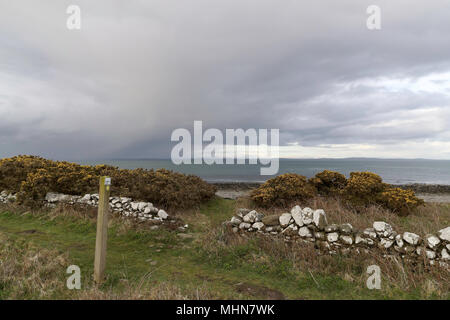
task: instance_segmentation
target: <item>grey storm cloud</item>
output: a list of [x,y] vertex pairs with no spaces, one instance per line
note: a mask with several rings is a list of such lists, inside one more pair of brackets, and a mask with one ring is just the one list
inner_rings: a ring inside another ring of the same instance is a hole
[[[348,149],[342,156],[360,155],[358,146],[374,146],[372,156],[387,156],[449,158],[450,130],[450,44],[448,37],[450,26],[450,7],[447,0],[420,2],[378,0],[376,4],[381,8],[382,30],[371,31],[366,28],[367,8],[373,1],[327,0],[308,2],[289,0],[231,0],[149,1],[89,0],[51,1],[0,0],[0,156],[31,153],[55,158],[168,157],[173,144],[170,140],[171,131],[178,128],[192,129],[194,120],[203,120],[204,126],[212,128],[280,128],[282,146],[294,146],[290,154],[296,157],[295,146]],[[81,30],[68,30],[66,8],[73,3],[81,8]],[[298,156],[305,157],[322,155],[303,151]],[[434,146],[434,151],[427,152],[427,146]]]

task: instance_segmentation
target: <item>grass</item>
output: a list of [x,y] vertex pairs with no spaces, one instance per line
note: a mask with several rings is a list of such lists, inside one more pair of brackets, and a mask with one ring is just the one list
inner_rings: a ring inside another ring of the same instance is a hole
[[[177,213],[188,225],[192,239],[183,239],[174,231],[162,228],[152,231],[146,223],[138,224],[129,220],[111,219],[108,232],[107,280],[97,288],[92,281],[95,235],[95,211],[60,207],[49,212],[43,211],[28,212],[19,207],[5,206],[0,207],[0,299],[274,299],[278,298],[299,299],[449,299],[449,271],[414,268],[376,256],[317,256],[313,248],[304,244],[286,245],[283,241],[261,237],[240,237],[222,226],[222,222],[229,219],[238,207],[250,207],[251,203],[243,199],[237,201],[215,198],[197,209]],[[315,199],[308,205],[325,208],[331,222],[347,222],[369,226],[372,220],[381,219],[392,223],[396,227],[410,231],[435,231],[449,224],[450,210],[449,205],[430,205],[414,216],[404,218],[396,217],[375,208],[365,216],[358,216],[341,206],[337,200]],[[366,288],[366,267],[372,264],[378,264],[382,270],[382,290],[370,290]],[[66,268],[73,263],[81,268],[82,290],[68,290],[65,285],[67,277]]]

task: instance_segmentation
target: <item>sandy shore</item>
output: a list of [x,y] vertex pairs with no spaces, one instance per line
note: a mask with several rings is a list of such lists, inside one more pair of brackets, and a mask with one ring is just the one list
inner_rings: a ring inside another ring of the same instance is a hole
[[[399,187],[413,189],[418,197],[422,199],[426,202],[445,203],[450,203],[450,186],[444,185],[433,185],[415,184],[410,185],[399,185]],[[257,183],[212,183],[217,186],[218,190],[216,193],[217,196],[227,199],[236,199],[239,197],[248,196],[252,189],[256,188],[261,184]]]

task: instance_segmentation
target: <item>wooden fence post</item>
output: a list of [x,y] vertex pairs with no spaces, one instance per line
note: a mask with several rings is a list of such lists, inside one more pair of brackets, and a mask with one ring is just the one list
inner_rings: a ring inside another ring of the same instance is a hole
[[97,284],[104,280],[104,272],[106,264],[107,235],[108,222],[109,202],[111,179],[104,176],[100,178],[99,193],[98,211],[97,224],[96,245],[95,250],[94,273],[94,280]]

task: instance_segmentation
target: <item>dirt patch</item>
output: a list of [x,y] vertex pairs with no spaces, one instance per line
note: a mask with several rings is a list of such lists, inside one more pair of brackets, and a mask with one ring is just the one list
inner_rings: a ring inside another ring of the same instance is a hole
[[261,297],[268,300],[284,300],[286,299],[284,295],[284,294],[279,291],[262,286],[248,283],[240,283],[236,285],[236,289],[239,293],[248,294],[257,297]]

